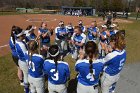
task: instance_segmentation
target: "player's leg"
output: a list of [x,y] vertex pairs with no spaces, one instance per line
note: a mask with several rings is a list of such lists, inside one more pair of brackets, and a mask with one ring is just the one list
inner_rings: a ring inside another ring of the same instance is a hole
[[117,82],[119,78],[119,75],[111,76],[107,75],[109,74],[103,73],[103,76],[101,78],[101,87],[102,93],[109,93],[109,91],[113,83]]
[[112,84],[110,90],[109,88],[109,93],[114,93],[115,91],[116,86],[117,82],[116,82]]
[[49,93],[56,93],[55,90],[55,86],[48,81],[48,89]]
[[67,93],[67,88],[65,84],[60,84],[62,85],[56,85],[56,90],[55,88],[56,92],[61,93]]
[[20,85],[24,86],[22,85],[24,85],[23,82],[23,74],[22,70],[18,67],[17,66],[18,72],[17,74],[20,81]]
[[19,67],[18,62],[19,59],[17,57],[13,56],[12,55],[13,61],[14,61],[16,65],[18,70],[17,75],[20,81],[20,85],[24,85],[23,82],[23,75],[22,71]]
[[37,93],[44,93],[45,91],[45,79],[43,78],[36,78],[34,83],[36,88]]
[[77,93],[88,93],[89,88],[87,87],[86,87],[80,83],[78,81],[77,88]]
[[27,63],[19,60],[18,65],[19,63],[19,66],[23,73],[24,83],[25,91],[28,93],[29,91],[28,76],[28,68]]
[[98,93],[98,87],[90,86],[88,90],[89,92],[87,93]]
[[32,93],[36,93],[35,87],[34,84],[34,79],[29,75],[28,74],[28,79],[30,86],[30,92]]

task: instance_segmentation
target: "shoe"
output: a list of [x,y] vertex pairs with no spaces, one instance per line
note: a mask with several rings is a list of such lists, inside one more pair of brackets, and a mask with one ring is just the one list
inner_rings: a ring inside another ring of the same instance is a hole
[[22,86],[24,86],[24,83],[22,82],[19,84]]

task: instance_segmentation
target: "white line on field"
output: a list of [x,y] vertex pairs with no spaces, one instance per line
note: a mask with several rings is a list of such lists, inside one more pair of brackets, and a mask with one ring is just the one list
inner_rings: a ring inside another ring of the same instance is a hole
[[6,47],[10,45],[8,44],[0,46],[0,49]]
[[[35,21],[33,21],[32,19],[28,19],[25,21],[32,22],[41,22],[47,19],[42,18],[44,19],[38,19]],[[56,21],[58,19],[53,19],[49,21],[45,21],[45,22],[49,22]]]

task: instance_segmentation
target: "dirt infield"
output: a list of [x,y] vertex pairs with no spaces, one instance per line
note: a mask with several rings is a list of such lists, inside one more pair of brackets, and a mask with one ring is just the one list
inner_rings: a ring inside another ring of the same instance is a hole
[[[12,26],[14,25],[22,27],[24,29],[29,25],[34,25],[38,27],[39,27],[41,22],[44,21],[48,22],[48,26],[49,28],[52,27],[56,27],[59,21],[62,20],[67,24],[69,22],[73,23],[73,25],[78,25],[78,20],[83,20],[84,24],[84,25],[88,26],[89,25],[91,21],[95,21],[96,19],[97,23],[102,24],[104,23],[101,18],[91,18],[81,17],[65,16],[57,15],[41,14],[34,14],[32,15],[22,15],[6,16],[0,16],[0,23],[1,21],[0,26],[0,56],[6,55],[10,51],[8,43],[9,43],[10,31]],[[127,21],[124,20],[119,19],[115,21],[120,22],[126,22],[130,23],[131,22]],[[37,33],[37,30],[34,32]],[[51,38],[54,39],[54,36]]]

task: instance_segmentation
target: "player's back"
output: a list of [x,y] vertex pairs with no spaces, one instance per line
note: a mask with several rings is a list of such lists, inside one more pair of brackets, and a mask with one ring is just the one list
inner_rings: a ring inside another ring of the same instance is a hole
[[89,69],[90,65],[89,60],[85,59],[83,60],[78,60],[76,63],[75,68],[77,72],[79,72],[78,78],[78,82],[80,82],[82,84],[87,86],[94,85],[98,84],[99,80],[99,76],[100,74],[103,70],[103,63],[100,62],[100,60],[94,60],[92,64],[93,68],[92,67],[93,71],[94,77],[93,76],[90,72],[90,67]]
[[119,51],[116,50],[110,53],[104,58],[103,57],[103,61],[105,64],[105,68],[104,69],[106,73],[112,76],[117,74],[122,70],[123,66],[126,61],[126,51],[125,50]]
[[35,78],[38,78],[43,76],[43,66],[44,60],[42,55],[36,54],[31,55],[33,56],[29,55],[28,54],[28,53],[25,54],[26,58],[26,62],[28,62],[28,68],[29,70],[28,71],[31,76]]
[[[61,61],[57,61],[57,68],[56,67],[55,62],[52,60],[45,60],[43,68],[44,69],[44,73],[48,75],[48,80],[53,84],[65,84],[67,80],[68,77],[69,79],[70,75],[69,66],[66,62]],[[57,71],[55,70],[57,69]]]
[[25,53],[27,50],[27,46],[25,42],[21,41],[17,41],[15,45],[18,56],[21,61],[25,61]]

